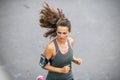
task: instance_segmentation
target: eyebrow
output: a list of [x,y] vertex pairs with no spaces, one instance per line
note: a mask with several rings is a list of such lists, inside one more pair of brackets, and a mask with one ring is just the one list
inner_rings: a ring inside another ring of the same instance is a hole
[[68,32],[58,32],[56,33],[61,33],[66,34]]

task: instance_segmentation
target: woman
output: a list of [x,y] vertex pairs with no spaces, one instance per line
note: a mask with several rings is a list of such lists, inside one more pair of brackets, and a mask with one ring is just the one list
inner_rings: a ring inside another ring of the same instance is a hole
[[81,64],[82,60],[80,58],[76,58],[73,56],[73,52],[72,48],[74,41],[73,39],[69,37],[69,35],[71,31],[71,25],[70,21],[66,18],[62,12],[62,10],[58,9],[57,10],[57,11],[51,8],[50,8],[48,4],[46,4],[46,6],[42,9],[40,14],[40,18],[39,23],[40,21],[40,26],[43,28],[47,28],[48,31],[44,34],[44,37],[51,37],[49,38],[53,37],[54,39],[48,43],[44,51],[41,56],[40,65],[43,69],[45,69],[49,71],[47,76],[46,79],[47,80],[73,80],[72,70],[70,69],[72,69],[71,64],[73,62],[79,65]]

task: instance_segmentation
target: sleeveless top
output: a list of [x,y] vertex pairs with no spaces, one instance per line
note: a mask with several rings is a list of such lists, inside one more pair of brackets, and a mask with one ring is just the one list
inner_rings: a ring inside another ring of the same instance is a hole
[[73,51],[70,44],[69,40],[67,41],[68,45],[68,49],[67,53],[63,54],[61,52],[56,41],[56,39],[53,40],[56,50],[56,54],[50,61],[50,65],[52,66],[61,68],[67,65],[70,65],[70,71],[68,73],[64,74],[65,73],[60,73],[49,71],[47,75],[46,80],[72,80],[73,79],[72,70],[71,71],[72,68],[71,63],[72,65]]

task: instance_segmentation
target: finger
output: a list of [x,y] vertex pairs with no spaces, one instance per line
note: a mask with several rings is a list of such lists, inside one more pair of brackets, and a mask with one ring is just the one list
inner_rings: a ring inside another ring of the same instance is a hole
[[65,65],[68,67],[70,67],[70,63],[69,65]]
[[68,70],[70,70],[70,65],[67,65],[66,68]]
[[82,59],[80,59],[81,64],[82,63]]
[[80,58],[78,58],[78,61],[82,62],[82,59]]

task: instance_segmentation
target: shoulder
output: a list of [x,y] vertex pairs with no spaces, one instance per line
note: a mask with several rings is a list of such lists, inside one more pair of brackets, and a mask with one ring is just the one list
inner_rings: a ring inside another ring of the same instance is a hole
[[54,43],[55,42],[51,41],[47,44],[46,48],[51,49],[53,49],[54,45]]
[[46,45],[45,51],[44,49],[43,55],[44,55],[49,59],[52,57],[55,51],[55,49],[54,42],[52,41],[50,42]]
[[55,49],[54,44],[54,42],[52,41],[47,44],[45,49],[48,51],[50,51],[50,52],[54,50]]
[[70,37],[68,39],[71,45],[73,46],[74,42],[74,39]]

